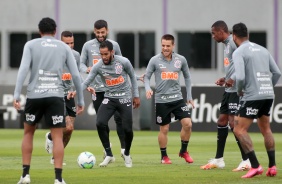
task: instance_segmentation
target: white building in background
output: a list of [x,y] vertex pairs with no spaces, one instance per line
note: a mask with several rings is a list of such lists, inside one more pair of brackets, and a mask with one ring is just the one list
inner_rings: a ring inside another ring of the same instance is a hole
[[166,33],[174,34],[176,41],[176,47],[175,51],[187,57],[190,68],[192,77],[192,81],[194,85],[213,84],[217,78],[224,75],[223,70],[223,45],[214,43],[210,35],[210,28],[213,23],[218,20],[224,20],[228,25],[230,31],[235,23],[242,22],[246,24],[249,29],[250,35],[250,40],[267,47],[282,69],[282,46],[282,1],[276,0],[168,0],[106,0],[102,1],[94,0],[44,0],[0,0],[0,76],[0,85],[14,85],[24,43],[33,38],[38,37],[37,30],[37,25],[41,18],[46,17],[50,17],[56,20],[58,27],[58,36],[62,30],[69,30],[75,33],[75,47],[79,52],[84,42],[89,39],[93,38],[93,26],[95,21],[102,18],[108,22],[110,31],[109,38],[119,42],[123,55],[129,58],[133,64],[138,74],[144,73],[148,60],[154,55],[160,52],[161,48],[160,41],[161,36]]

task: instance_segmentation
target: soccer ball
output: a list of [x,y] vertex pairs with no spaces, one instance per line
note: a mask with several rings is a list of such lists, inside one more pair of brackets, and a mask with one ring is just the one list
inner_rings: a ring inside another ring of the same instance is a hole
[[85,152],[80,153],[80,154],[77,159],[77,164],[78,162],[79,167],[87,169],[89,169],[93,168],[94,164],[95,166],[96,160],[96,159],[94,155],[90,152],[85,151]]

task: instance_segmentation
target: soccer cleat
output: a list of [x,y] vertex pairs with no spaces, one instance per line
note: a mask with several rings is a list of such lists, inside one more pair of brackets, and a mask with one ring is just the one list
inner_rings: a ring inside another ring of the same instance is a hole
[[98,165],[101,167],[105,167],[109,164],[115,162],[115,158],[112,156],[106,156],[103,162]]
[[225,163],[223,157],[221,158],[217,158],[219,159],[213,158],[215,159],[210,159],[207,164],[200,167],[201,169],[206,170],[210,169],[219,168],[221,169],[225,167]]
[[21,177],[18,183],[16,184],[30,184],[31,180],[30,179],[30,175],[28,174],[24,177],[21,176]]
[[187,163],[193,163],[193,159],[192,158],[189,154],[189,152],[185,151],[187,152],[181,153],[179,153],[179,157],[180,157],[184,158]]
[[[51,157],[50,162],[50,164],[54,165],[54,159],[55,158]],[[64,163],[63,161],[63,165],[66,165],[65,161]]]
[[126,156],[126,154],[125,156],[123,152],[122,157],[124,158],[125,164],[126,167],[131,168],[132,166],[132,159],[130,155]]
[[251,168],[251,164],[249,160],[249,159],[245,160],[242,160],[238,167],[232,170],[232,171],[236,172],[241,171],[247,171]]
[[46,149],[47,153],[52,154],[53,148],[53,141],[49,140],[48,136],[50,133],[51,132],[47,132],[45,136],[46,140],[45,141],[45,151]]
[[269,168],[268,169],[266,173],[266,176],[271,177],[278,175],[277,174],[277,170],[276,166],[273,166]]
[[172,163],[168,156],[164,156],[161,161],[162,164],[172,164]]
[[251,169],[247,172],[248,173],[244,175],[240,178],[251,178],[257,175],[261,175],[263,173],[263,169],[260,165],[258,168],[249,168]]
[[56,178],[54,184],[66,184],[66,183],[62,178],[62,182],[61,182],[57,179]]
[[121,151],[121,156],[124,160],[124,153],[125,149],[122,148]]

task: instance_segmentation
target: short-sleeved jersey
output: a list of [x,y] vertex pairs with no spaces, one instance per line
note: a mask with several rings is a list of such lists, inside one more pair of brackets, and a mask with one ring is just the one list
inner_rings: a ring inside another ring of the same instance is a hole
[[144,78],[145,86],[146,91],[151,90],[150,85],[150,78],[154,72],[156,85],[155,88],[155,103],[165,103],[179,100],[183,98],[181,90],[180,79],[180,75],[182,71],[184,77],[187,95],[187,100],[192,100],[191,87],[191,81],[190,74],[187,61],[184,57],[178,54],[174,53],[172,55],[172,61],[167,61],[164,57],[162,53],[151,58],[148,65],[146,69],[146,73]]
[[279,79],[281,75],[281,73],[277,65],[268,50],[261,46],[257,44],[247,41],[245,41],[239,46],[233,54],[233,58],[235,66],[235,72],[237,84],[237,88],[238,92],[243,92],[244,94],[241,100],[244,101],[249,101],[267,99],[274,99],[274,93],[273,86],[275,86]]
[[[68,67],[65,64],[62,76],[62,78],[64,89],[64,95],[67,96],[69,91],[73,91],[73,85],[72,76],[69,71]],[[76,61],[77,67],[79,70],[80,62],[80,54],[76,51],[72,49],[72,52],[74,56]]]
[[232,87],[225,88],[225,91],[228,92],[232,93],[233,92],[237,92],[236,88],[235,71],[234,65],[232,57],[233,52],[237,49],[237,47],[233,40],[232,35],[229,35],[227,39],[223,41],[224,47],[224,63],[225,77],[226,80],[230,79],[230,78],[234,80],[235,83],[234,84]]
[[[110,64],[106,65],[103,62],[101,58],[92,68],[88,76],[83,83],[83,89],[90,85],[93,80],[98,76],[100,76],[102,82],[105,87],[105,92],[104,96],[109,98],[113,98],[122,99],[132,98],[132,90],[133,92],[133,97],[139,97],[138,87],[136,78],[134,70],[130,62],[127,58],[121,56],[115,55],[114,56],[114,57]],[[132,83],[132,88],[131,86]]]
[[[97,63],[101,58],[99,49],[100,45],[100,43],[96,38],[85,43],[82,49],[80,61],[80,71],[84,73],[86,73],[87,68],[90,67],[91,67]],[[104,88],[106,88],[101,80],[100,76],[97,76],[91,85],[92,86],[93,86],[97,93],[98,92],[103,92],[107,89]],[[118,43],[112,40],[108,39],[106,40],[110,41],[113,45],[113,50],[115,51],[115,55],[122,55],[121,52],[120,48]]]
[[63,69],[66,65],[72,75],[72,78],[76,87],[78,98],[78,104],[84,106],[84,102],[81,84],[81,80],[80,76],[75,60],[74,56],[69,46],[68,46],[62,41],[58,40],[51,36],[44,36],[41,38],[34,39],[25,43],[22,59],[17,78],[17,81],[14,94],[14,99],[19,100],[19,98],[24,81],[29,71],[30,71],[30,77],[29,82],[27,88],[27,98],[34,99],[38,98],[55,97],[64,97],[64,89],[63,85],[62,78]]

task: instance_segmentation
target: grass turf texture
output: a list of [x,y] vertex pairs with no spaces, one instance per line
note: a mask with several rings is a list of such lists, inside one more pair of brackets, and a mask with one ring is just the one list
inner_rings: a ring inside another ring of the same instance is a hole
[[[158,132],[150,131],[135,131],[131,154],[133,162],[133,168],[125,168],[123,159],[120,156],[120,145],[115,131],[111,131],[110,138],[113,145],[112,149],[113,153],[116,158],[116,162],[109,165],[105,168],[101,168],[97,165],[102,161],[103,150],[96,131],[91,131],[75,130],[71,140],[65,151],[64,161],[68,164],[63,169],[63,177],[68,184],[93,183],[108,184],[140,184],[155,184],[172,183],[176,184],[193,183],[246,183],[250,184],[255,183],[281,183],[282,179],[282,175],[280,167],[282,155],[281,147],[282,139],[282,134],[274,134],[276,142],[276,160],[278,168],[278,176],[271,178],[265,176],[268,165],[268,158],[264,147],[262,135],[256,132],[250,134],[254,144],[256,153],[259,160],[264,169],[263,175],[248,179],[239,178],[247,172],[232,172],[232,169],[238,166],[241,158],[237,144],[232,133],[230,132],[227,140],[224,157],[226,165],[225,169],[201,170],[200,166],[207,163],[208,159],[215,156],[216,144],[216,132],[193,132],[189,144],[189,151],[194,161],[193,165],[185,163],[184,159],[178,157],[178,153],[180,148],[179,132],[169,132],[168,154],[172,162],[172,165],[164,165],[160,164],[160,153],[157,140]],[[0,132],[0,183],[3,184],[17,183],[22,173],[21,167],[21,141],[23,134],[23,130],[3,129]],[[31,177],[31,183],[36,183],[45,184],[54,182],[54,172],[53,165],[50,164],[50,155],[44,150],[45,138],[45,134],[48,130],[39,129],[35,134],[33,154],[30,173]],[[79,154],[84,151],[92,152],[95,156],[97,161],[95,166],[91,169],[80,169],[76,161]]]

